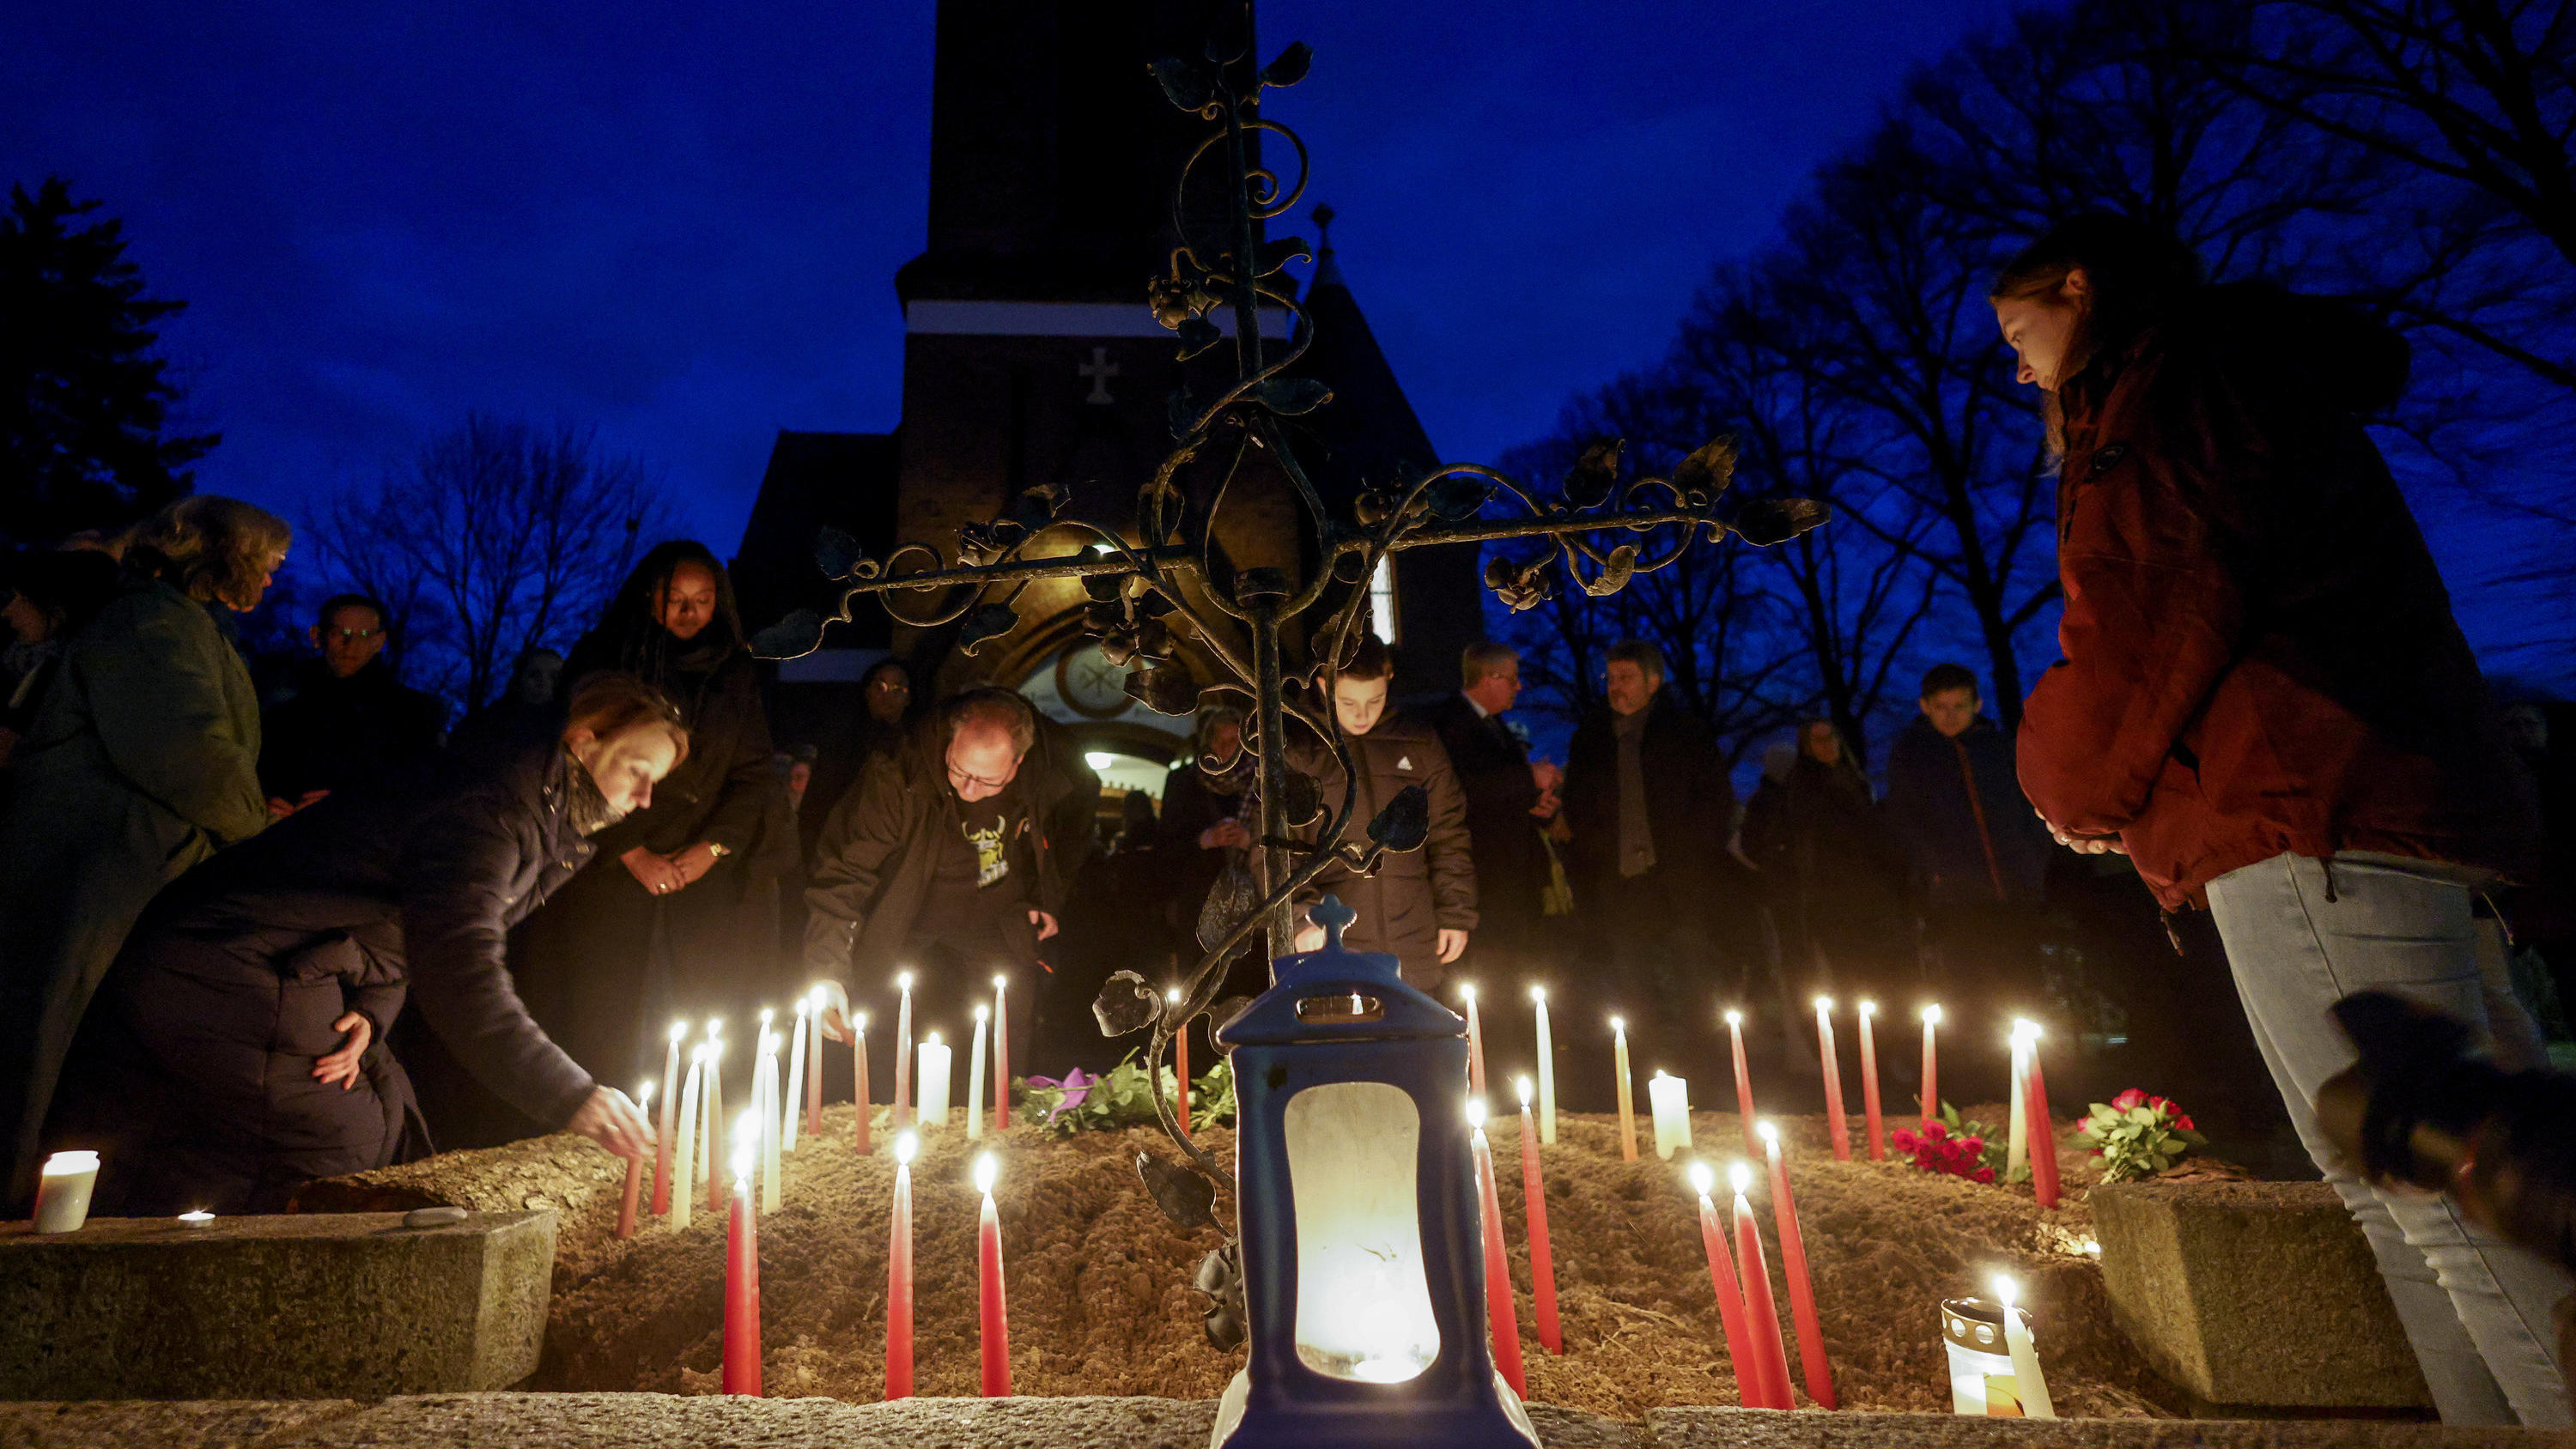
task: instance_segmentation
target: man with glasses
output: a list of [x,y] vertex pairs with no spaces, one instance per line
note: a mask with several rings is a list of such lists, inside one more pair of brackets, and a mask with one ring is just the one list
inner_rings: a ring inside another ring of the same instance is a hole
[[338,790],[374,781],[440,747],[445,725],[445,707],[428,695],[401,685],[383,658],[391,618],[384,604],[370,596],[351,593],[328,599],[308,634],[320,657],[300,663],[291,690],[264,710],[259,771],[271,818],[282,818]]
[[[1056,838],[1075,812],[1061,809],[1083,772],[1060,768],[1033,708],[1016,692],[984,687],[964,692],[934,712],[897,752],[874,755],[826,819],[810,865],[805,959],[808,971],[828,984],[880,998],[897,972],[913,972],[915,1038],[934,1029],[956,1043],[971,1030],[972,1003],[988,999],[997,972],[1032,987],[1042,942],[1054,936],[1071,871],[1086,843]],[[1023,1009],[1010,1017],[1015,1055],[1025,1062],[1034,1013]],[[825,1029],[847,1040],[845,995],[826,1006]],[[891,1052],[890,1033],[878,1033],[879,1050]],[[891,1070],[891,1057],[870,1071]]]

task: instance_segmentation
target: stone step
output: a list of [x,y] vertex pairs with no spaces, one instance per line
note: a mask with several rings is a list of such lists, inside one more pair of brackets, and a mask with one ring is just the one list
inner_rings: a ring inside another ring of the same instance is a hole
[[94,1219],[74,1234],[36,1235],[26,1223],[0,1225],[0,1399],[335,1399],[506,1388],[535,1371],[546,1325],[556,1218],[551,1212],[471,1214],[450,1225],[406,1229],[399,1213],[311,1214],[222,1218],[196,1228],[172,1219]]
[[[642,1449],[726,1449],[754,1443],[766,1449],[1204,1449],[1214,1421],[1214,1402],[1140,1398],[913,1399],[886,1404],[642,1394],[490,1394],[398,1397],[377,1402],[0,1404],[0,1446],[15,1449],[380,1449],[448,1449],[462,1445],[632,1446]],[[2574,1449],[2576,1434],[2353,1421],[2010,1420],[1934,1415],[1688,1408],[1655,1411],[1642,1426],[1544,1405],[1528,1406],[1546,1449],[2076,1449]]]

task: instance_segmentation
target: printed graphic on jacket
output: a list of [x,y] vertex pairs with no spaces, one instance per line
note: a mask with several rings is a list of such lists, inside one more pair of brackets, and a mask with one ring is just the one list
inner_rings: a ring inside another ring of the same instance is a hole
[[1005,851],[1005,821],[998,815],[980,820],[968,820],[961,824],[966,841],[974,853],[977,865],[976,884],[978,889],[988,888],[1006,877],[1010,868]]

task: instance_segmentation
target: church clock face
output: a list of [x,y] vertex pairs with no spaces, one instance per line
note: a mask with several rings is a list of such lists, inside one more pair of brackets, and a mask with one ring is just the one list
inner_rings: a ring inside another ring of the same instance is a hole
[[1134,702],[1123,690],[1128,671],[1107,661],[1096,643],[1086,642],[1065,649],[1057,659],[1056,680],[1059,694],[1074,711],[1090,718],[1109,719],[1125,713]]

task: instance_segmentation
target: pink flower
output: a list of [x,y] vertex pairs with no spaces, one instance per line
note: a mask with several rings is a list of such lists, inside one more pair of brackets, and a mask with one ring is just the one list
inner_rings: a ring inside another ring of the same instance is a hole
[[2117,1110],[2125,1111],[2133,1107],[2141,1105],[2148,1101],[2147,1095],[2142,1090],[2133,1088],[2124,1090],[2114,1097],[2110,1105]]

